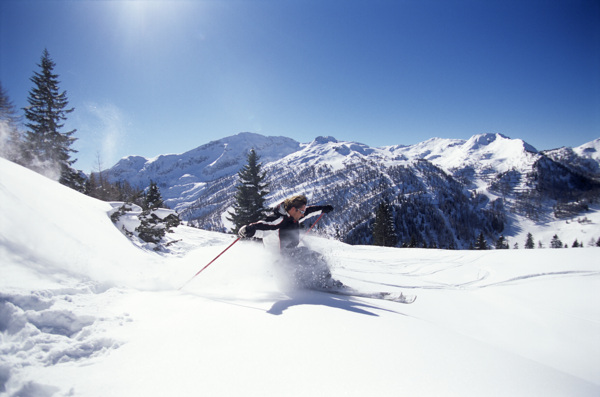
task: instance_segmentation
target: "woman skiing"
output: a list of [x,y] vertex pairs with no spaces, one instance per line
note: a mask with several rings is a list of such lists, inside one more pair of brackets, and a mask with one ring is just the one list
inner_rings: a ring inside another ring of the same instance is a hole
[[323,288],[340,287],[342,283],[332,279],[327,263],[321,255],[304,247],[298,247],[300,240],[300,219],[314,212],[330,213],[333,209],[332,205],[314,206],[307,206],[307,198],[303,195],[297,195],[286,199],[274,208],[270,214],[263,220],[241,227],[238,233],[241,238],[253,238],[257,231],[269,231],[278,230],[281,253],[292,259],[294,281],[298,286],[312,288]]
[[319,206],[307,206],[307,198],[303,195],[297,195],[284,200],[284,201],[275,207],[272,211],[264,220],[244,226],[238,232],[239,236],[243,238],[250,238],[254,236],[257,230],[265,231],[270,230],[279,230],[280,248],[282,251],[292,249],[297,247],[300,241],[299,235],[300,219],[309,214],[319,211],[326,213],[332,212],[333,208],[331,205]]

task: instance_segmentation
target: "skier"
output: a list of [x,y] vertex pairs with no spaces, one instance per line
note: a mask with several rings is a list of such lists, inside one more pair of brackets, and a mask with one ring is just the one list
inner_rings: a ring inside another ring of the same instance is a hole
[[336,280],[331,279],[329,268],[324,258],[319,254],[305,247],[298,247],[300,240],[300,219],[314,212],[330,213],[333,209],[332,205],[314,206],[307,206],[307,198],[303,195],[297,195],[286,199],[272,209],[272,213],[263,220],[241,227],[238,233],[240,237],[245,238],[255,237],[256,231],[264,231],[279,230],[280,252],[293,261],[293,275],[295,283],[300,287],[321,288],[341,287],[342,283]]

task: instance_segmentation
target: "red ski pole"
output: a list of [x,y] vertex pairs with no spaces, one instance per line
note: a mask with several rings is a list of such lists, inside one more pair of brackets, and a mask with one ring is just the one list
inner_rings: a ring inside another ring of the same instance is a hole
[[306,232],[303,237],[302,237],[300,241],[302,241],[306,236],[312,229],[321,218],[323,217],[324,213],[321,213],[319,217],[317,219],[310,227]]
[[192,277],[184,284],[177,290],[180,290],[186,285],[199,274],[209,266],[215,261],[224,253],[242,238],[238,237],[238,238],[226,248],[218,255],[205,266],[201,269]]
[[305,235],[309,233],[311,229],[315,226],[318,221],[323,217],[324,213],[322,212],[315,222],[311,225],[311,226],[307,231],[305,234]]

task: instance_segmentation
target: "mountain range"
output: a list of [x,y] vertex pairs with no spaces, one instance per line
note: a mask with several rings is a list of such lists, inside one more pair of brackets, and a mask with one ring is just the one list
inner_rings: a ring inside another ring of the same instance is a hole
[[539,151],[526,142],[499,134],[476,135],[467,140],[434,138],[414,145],[371,147],[362,143],[341,141],[331,137],[318,137],[310,143],[300,143],[287,137],[262,135],[245,132],[208,143],[182,154],[163,155],[150,159],[138,156],[127,156],[105,172],[109,181],[128,181],[132,186],[145,187],[152,181],[157,183],[168,206],[176,210],[191,224],[207,230],[226,231],[231,227],[226,218],[233,202],[238,171],[246,164],[248,152],[253,148],[258,153],[269,183],[268,205],[273,205],[290,195],[304,193],[312,204],[329,203],[337,210],[319,223],[320,233],[350,243],[370,244],[376,207],[382,202],[388,203],[392,211],[399,246],[410,244],[421,247],[468,248],[481,233],[490,244],[502,235],[514,235],[516,225],[523,219],[542,222],[573,217],[594,209],[600,198],[600,138],[578,147]]

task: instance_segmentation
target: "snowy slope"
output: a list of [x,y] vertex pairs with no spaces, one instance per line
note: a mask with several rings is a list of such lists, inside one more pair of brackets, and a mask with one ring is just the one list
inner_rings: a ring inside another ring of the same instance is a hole
[[0,382],[0,396],[201,396],[328,396],[332,395],[491,396],[596,396],[600,394],[600,263],[597,248],[547,250],[450,251],[352,246],[311,236],[304,241],[327,257],[335,277],[352,287],[366,291],[403,291],[419,295],[412,305],[289,289],[275,264],[278,259],[254,243],[239,242],[179,292],[178,288],[233,241],[233,236],[181,227],[169,238],[179,241],[168,255],[136,249],[111,223],[107,215],[112,206],[81,195],[0,158]]

